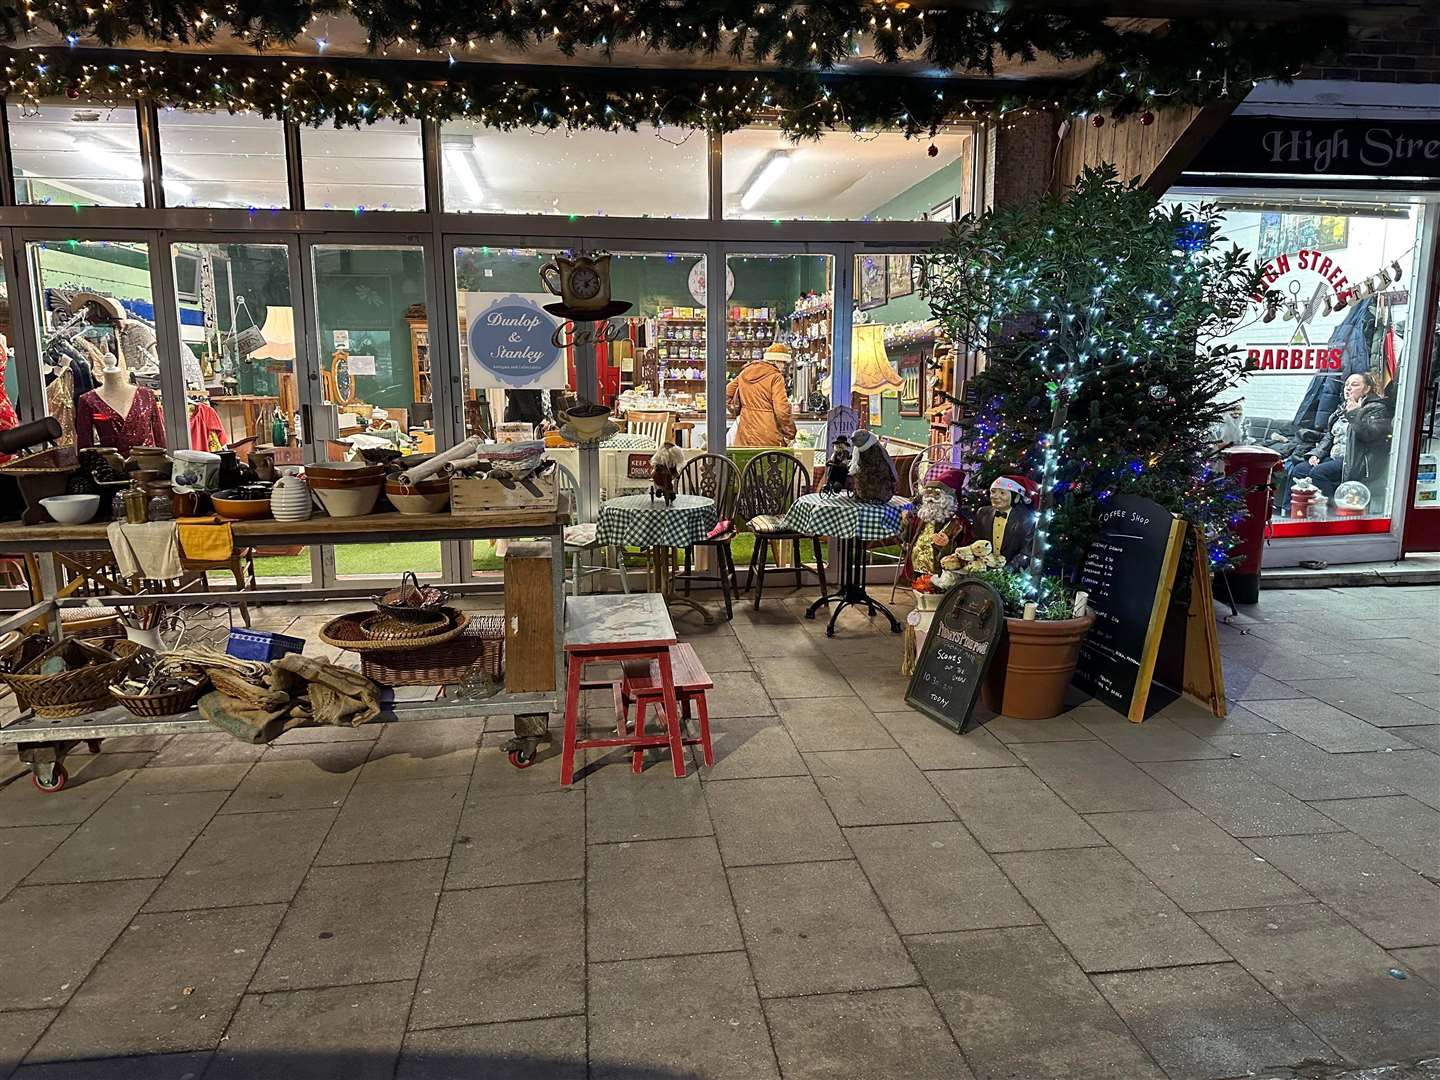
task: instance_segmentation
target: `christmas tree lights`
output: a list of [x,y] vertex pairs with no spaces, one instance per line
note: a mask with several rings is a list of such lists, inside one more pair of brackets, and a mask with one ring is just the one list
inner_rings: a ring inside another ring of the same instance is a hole
[[1259,269],[1239,247],[1219,247],[1220,214],[1214,205],[1160,210],[1152,196],[1118,180],[1112,166],[1086,170],[1070,193],[960,221],[928,261],[925,296],[955,342],[984,354],[987,364],[966,393],[976,402],[975,414],[964,418],[966,461],[981,492],[996,475],[1022,470],[1039,484],[1036,527],[1027,574],[1031,591],[1040,594],[1043,574],[1073,571],[1095,532],[1097,505],[1117,493],[1143,494],[1202,527],[1213,558],[1222,558],[1242,510],[1239,493],[1214,462],[1211,429],[1228,406],[1244,362],[1239,349],[1222,339],[1244,316],[1253,296],[1266,294]]

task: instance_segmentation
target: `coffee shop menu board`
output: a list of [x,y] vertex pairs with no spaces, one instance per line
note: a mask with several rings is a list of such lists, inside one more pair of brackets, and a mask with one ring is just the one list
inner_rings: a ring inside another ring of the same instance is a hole
[[1003,602],[998,592],[986,582],[966,578],[945,594],[934,616],[907,690],[905,702],[961,735],[968,730],[983,676],[1003,630]]
[[1156,502],[1133,496],[1116,496],[1107,502],[1099,515],[1100,532],[1089,548],[1081,573],[1080,588],[1089,592],[1089,606],[1096,619],[1082,645],[1073,683],[1137,723],[1145,718],[1160,641],[1179,564],[1185,528],[1184,522]]

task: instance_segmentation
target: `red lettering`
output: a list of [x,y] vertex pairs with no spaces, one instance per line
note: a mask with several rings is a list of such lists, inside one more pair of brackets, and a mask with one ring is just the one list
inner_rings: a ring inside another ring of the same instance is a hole
[[1320,263],[1317,268],[1317,272],[1323,276],[1329,272],[1333,265],[1332,261],[1327,255],[1321,258]]
[[1340,370],[1342,366],[1343,348],[1334,348],[1329,350],[1329,358],[1328,369],[1333,370]]
[[1309,258],[1312,253],[1308,250],[1302,248],[1297,254],[1298,268],[1302,270],[1309,269]]

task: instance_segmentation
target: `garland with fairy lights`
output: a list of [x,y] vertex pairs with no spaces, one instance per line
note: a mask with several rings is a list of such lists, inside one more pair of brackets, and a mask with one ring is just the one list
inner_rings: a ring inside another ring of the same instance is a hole
[[[1112,24],[1094,13],[978,12],[849,1],[806,5],[719,0],[678,8],[667,0],[499,0],[466,5],[421,4],[416,0],[314,0],[298,3],[240,0],[208,5],[188,0],[25,0],[19,7],[0,5],[0,34],[14,43],[52,24],[72,46],[7,53],[3,94],[26,100],[79,88],[89,96],[143,94],[186,109],[247,108],[308,123],[365,123],[376,118],[437,119],[484,113],[499,124],[611,128],[654,122],[728,130],[776,107],[788,132],[802,136],[830,128],[898,127],[910,134],[932,132],[959,112],[1040,107],[1118,118],[1159,108],[1241,99],[1256,81],[1292,78],[1302,67],[1344,47],[1346,21],[1322,16],[1283,25],[1175,19],[1153,33]],[[110,54],[79,48],[83,40],[115,45],[141,38],[164,43],[204,43],[223,30],[258,47],[311,44],[323,55],[321,27],[329,16],[357,19],[390,71],[382,74],[333,55],[323,65],[334,77],[307,71],[296,57],[200,57],[169,53]],[[571,55],[583,50],[604,61],[618,45],[780,64],[782,69],[753,73],[556,67],[551,75],[465,65],[466,48],[489,44],[521,49],[544,44]],[[1040,55],[1095,64],[1073,80],[1006,80],[1003,86],[917,76],[825,75],[838,63],[858,58],[862,43],[881,61],[920,61],[944,71],[991,76],[1002,59],[1030,62]]]
[[1040,497],[1028,573],[1031,591],[1040,591],[1043,574],[1074,572],[1096,532],[1096,513],[1113,494],[1136,494],[1152,499],[1202,527],[1213,561],[1224,563],[1234,525],[1245,515],[1240,492],[1214,454],[1212,428],[1230,406],[1243,364],[1240,348],[1224,340],[1258,295],[1268,295],[1260,269],[1237,247],[1218,244],[1221,214],[1215,205],[1158,209],[1153,195],[1117,181],[1113,165],[1085,171],[1065,199],[1052,197],[987,213],[970,229],[954,228],[928,261],[925,297],[953,340],[987,352],[988,366],[966,386],[964,453],[981,493],[997,475],[1022,471],[1038,484]]

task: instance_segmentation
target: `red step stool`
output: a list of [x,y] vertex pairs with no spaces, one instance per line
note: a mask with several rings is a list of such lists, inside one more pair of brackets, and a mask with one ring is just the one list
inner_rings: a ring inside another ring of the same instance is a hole
[[[681,721],[691,718],[691,707],[695,706],[698,713],[699,738],[683,737],[683,727],[679,734],[682,745],[701,745],[706,767],[714,764],[705,692],[714,687],[713,681],[704,668],[690,643],[670,645],[669,656],[675,691],[680,705]],[[636,708],[633,737],[644,738],[644,720],[647,706],[659,706],[663,712],[663,694],[660,667],[657,660],[632,660],[623,662],[623,678],[613,683],[617,716],[617,733],[622,737],[630,734],[629,708],[632,703]],[[638,774],[642,771],[643,749],[637,748],[632,753],[632,771]]]

